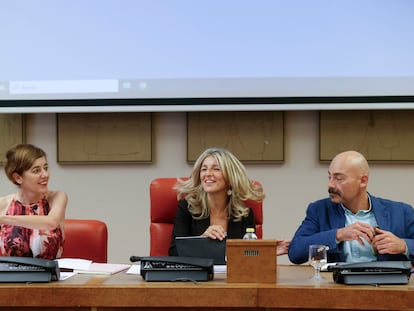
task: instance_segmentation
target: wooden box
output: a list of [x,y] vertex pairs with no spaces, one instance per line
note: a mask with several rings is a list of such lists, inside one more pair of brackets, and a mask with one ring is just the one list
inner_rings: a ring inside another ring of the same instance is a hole
[[277,279],[277,256],[276,254],[277,240],[255,240],[229,239],[226,243],[227,267],[227,283],[275,283]]

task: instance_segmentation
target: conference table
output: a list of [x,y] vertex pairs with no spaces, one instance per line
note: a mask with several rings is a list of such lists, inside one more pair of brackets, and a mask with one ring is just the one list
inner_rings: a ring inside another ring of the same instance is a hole
[[310,280],[314,269],[306,265],[297,266],[291,265],[277,265],[277,283],[227,283],[225,274],[215,274],[214,280],[205,282],[146,282],[138,274],[128,274],[124,271],[112,275],[78,274],[65,280],[47,283],[0,283],[0,310],[41,310],[45,311],[60,310],[86,310],[107,311],[122,310],[126,311],[137,310],[259,310],[374,310],[414,310],[414,282],[411,277],[408,285],[382,285],[378,286],[360,285],[346,285],[334,283],[331,272],[324,272],[322,281]]

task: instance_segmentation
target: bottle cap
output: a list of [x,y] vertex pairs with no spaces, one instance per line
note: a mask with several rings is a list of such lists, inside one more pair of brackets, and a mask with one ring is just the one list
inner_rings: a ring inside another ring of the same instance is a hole
[[250,233],[254,233],[255,231],[255,229],[253,228],[246,228],[246,232]]

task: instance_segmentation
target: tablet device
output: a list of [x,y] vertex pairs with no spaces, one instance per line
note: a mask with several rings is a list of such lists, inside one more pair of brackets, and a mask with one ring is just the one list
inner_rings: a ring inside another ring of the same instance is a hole
[[211,239],[207,237],[201,236],[186,236],[184,237],[176,237],[176,245],[178,256],[183,257],[190,257],[209,258],[213,259],[215,265],[226,265],[226,239],[221,240],[215,239]]

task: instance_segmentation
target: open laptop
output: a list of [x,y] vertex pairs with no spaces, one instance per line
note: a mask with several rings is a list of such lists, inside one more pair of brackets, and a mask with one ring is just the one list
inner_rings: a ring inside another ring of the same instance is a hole
[[225,239],[221,241],[201,236],[187,236],[185,237],[176,237],[176,245],[178,256],[186,257],[190,257],[209,258],[213,259],[215,265],[226,265],[226,241]]

